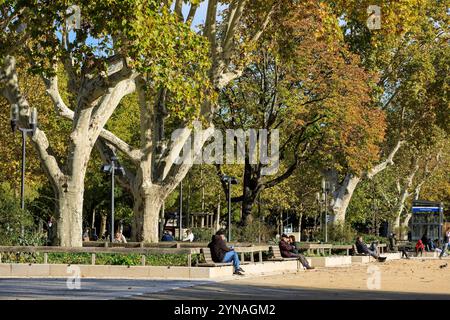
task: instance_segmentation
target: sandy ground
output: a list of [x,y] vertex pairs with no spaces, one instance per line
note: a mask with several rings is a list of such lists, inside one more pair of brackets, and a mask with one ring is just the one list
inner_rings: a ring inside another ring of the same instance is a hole
[[[247,279],[243,278],[232,281],[241,285],[260,285],[277,288],[284,287],[294,288],[296,287],[320,289],[371,290],[397,292],[446,294],[450,294],[450,259],[446,258],[441,260],[435,259],[421,259],[417,259],[388,261],[384,263],[374,263],[332,268],[319,268],[315,270],[300,272],[296,274],[290,274],[262,277],[258,277]],[[439,267],[446,265],[446,267]]]

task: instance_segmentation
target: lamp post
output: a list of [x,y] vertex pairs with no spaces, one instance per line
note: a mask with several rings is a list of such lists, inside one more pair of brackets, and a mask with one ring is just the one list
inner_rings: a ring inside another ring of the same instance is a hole
[[[324,238],[325,243],[328,242],[328,232],[327,228],[328,220],[328,211],[329,193],[335,192],[334,191],[334,185],[332,184],[324,178],[323,177],[321,182],[322,192],[322,199],[321,204],[325,205],[324,206],[325,220],[324,226],[325,232]],[[317,197],[320,198],[320,197],[321,196]]]
[[[12,132],[15,133],[16,129],[20,131],[22,135],[22,152],[21,175],[21,209],[24,210],[25,208],[24,198],[25,188],[25,174],[26,152],[26,136],[29,135],[34,136],[37,126],[37,111],[35,107],[31,111],[29,119],[29,128],[23,128],[18,125],[19,121],[19,108],[17,104],[12,104],[11,109],[10,120]],[[24,230],[22,226],[21,234],[24,235]]]
[[322,224],[323,220],[323,214],[322,203],[321,194],[322,193],[318,192],[316,194],[316,199],[319,209],[319,213],[320,225],[321,233],[323,230]]
[[231,240],[231,186],[232,184],[236,184],[239,182],[238,181],[235,177],[227,176],[223,176],[222,179],[226,184],[227,182],[228,190],[228,242],[232,241]]
[[181,242],[182,238],[182,224],[183,206],[183,181],[181,181],[180,184],[179,204],[179,239]]
[[115,203],[115,191],[114,193],[115,185],[115,177],[116,173],[119,176],[124,176],[125,174],[124,168],[121,166],[116,155],[113,154],[110,159],[110,164],[106,164],[102,165],[101,170],[101,171],[105,173],[109,173],[111,176],[111,220],[110,241],[113,242],[114,238],[114,225]]

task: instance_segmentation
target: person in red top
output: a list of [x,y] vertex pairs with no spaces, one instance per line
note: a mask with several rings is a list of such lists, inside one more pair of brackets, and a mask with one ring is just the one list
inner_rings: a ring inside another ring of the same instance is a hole
[[419,239],[416,244],[415,248],[416,256],[417,257],[420,251],[420,255],[422,256],[423,254],[423,250],[424,252],[425,247],[421,239]]

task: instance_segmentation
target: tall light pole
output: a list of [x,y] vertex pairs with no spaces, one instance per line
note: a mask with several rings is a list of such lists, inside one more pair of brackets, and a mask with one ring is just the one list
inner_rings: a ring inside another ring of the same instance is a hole
[[236,184],[239,182],[238,181],[235,177],[227,176],[223,176],[222,179],[222,181],[226,182],[228,187],[227,189],[228,193],[228,238],[228,242],[232,241],[231,240],[231,186],[232,184]]
[[324,232],[323,223],[323,214],[322,203],[321,194],[322,193],[318,192],[316,194],[316,199],[319,209],[320,224],[321,232]]
[[325,237],[324,241],[328,243],[328,232],[327,228],[328,220],[328,211],[329,193],[335,192],[334,191],[334,185],[333,185],[328,181],[324,178],[323,177],[321,182],[322,192],[322,198],[324,206],[325,216],[325,222],[324,226],[325,230]]
[[[17,104],[12,104],[11,109],[10,120],[12,132],[15,133],[16,129],[20,131],[22,135],[22,152],[21,175],[21,209],[24,210],[25,208],[24,196],[25,190],[25,174],[26,152],[26,136],[29,135],[34,136],[37,126],[37,111],[35,107],[31,111],[29,119],[29,128],[23,128],[18,125],[19,121],[19,108]],[[24,230],[22,226],[21,234],[24,235]]]
[[180,184],[179,204],[179,239],[181,242],[182,238],[182,224],[183,206],[183,181],[181,181]]
[[115,191],[114,193],[115,185],[115,177],[116,173],[119,176],[124,176],[125,174],[124,168],[121,166],[116,155],[113,154],[110,158],[110,164],[106,164],[102,165],[101,170],[101,171],[105,173],[109,173],[111,176],[111,218],[110,237],[110,241],[113,242],[114,238],[114,226],[115,204]]

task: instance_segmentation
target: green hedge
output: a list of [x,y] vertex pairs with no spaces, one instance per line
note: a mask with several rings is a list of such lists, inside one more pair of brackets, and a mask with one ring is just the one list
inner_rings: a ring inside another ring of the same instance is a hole
[[[141,254],[116,254],[100,253],[96,255],[96,265],[119,265],[136,266],[141,265]],[[188,255],[184,254],[154,254],[150,255],[146,255],[146,266],[187,266],[188,260]],[[91,253],[48,253],[48,263],[55,264],[91,264]],[[44,253],[10,253],[2,255],[2,263],[44,263]],[[193,266],[198,259],[198,255],[193,255],[192,260]]]

